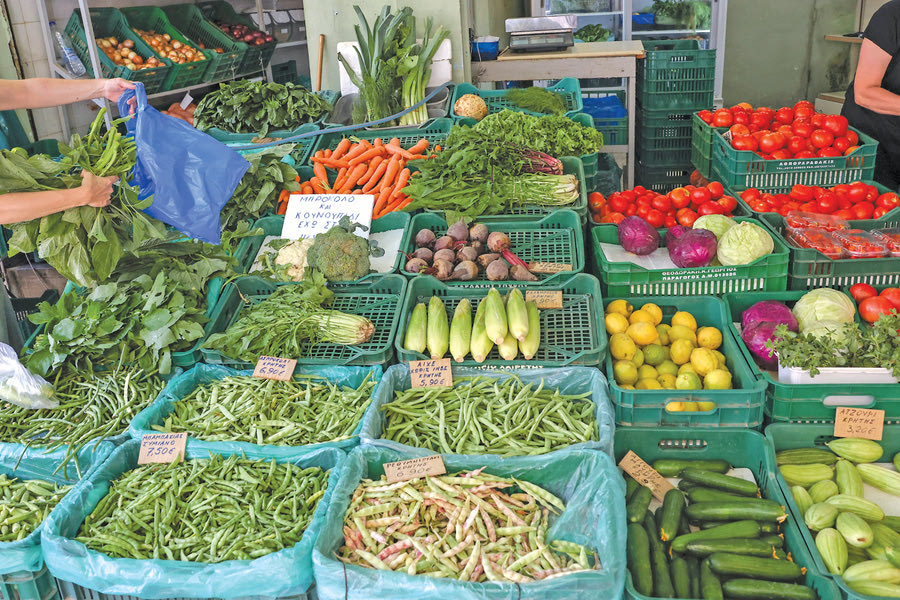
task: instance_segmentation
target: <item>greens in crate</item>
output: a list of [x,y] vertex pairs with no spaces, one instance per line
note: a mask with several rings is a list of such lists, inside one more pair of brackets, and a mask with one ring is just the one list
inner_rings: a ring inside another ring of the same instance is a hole
[[278,197],[282,190],[299,191],[300,187],[296,180],[298,171],[281,160],[292,150],[292,145],[287,144],[273,147],[245,156],[251,166],[240,181],[231,198],[222,209],[220,216],[223,229],[233,229],[240,220],[256,220],[268,213],[274,213]]
[[526,88],[513,88],[507,92],[506,97],[511,103],[520,108],[534,112],[555,115],[560,115],[566,112],[566,107],[564,98],[559,94],[551,90],[534,86]]
[[[478,122],[473,128],[496,141],[502,140],[508,143],[548,154],[555,157],[570,156],[581,156],[598,152],[603,147],[603,135],[593,127],[586,127],[573,120],[561,115],[534,116],[515,111],[505,110],[487,116]],[[464,128],[454,128],[447,140],[447,147],[455,141],[454,135],[460,135]]]

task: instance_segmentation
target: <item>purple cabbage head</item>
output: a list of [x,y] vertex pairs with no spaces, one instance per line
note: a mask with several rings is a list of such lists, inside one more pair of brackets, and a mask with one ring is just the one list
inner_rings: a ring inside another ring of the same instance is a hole
[[762,368],[769,370],[776,370],[778,367],[777,359],[770,349],[765,346],[768,340],[775,338],[775,329],[780,323],[769,321],[759,321],[752,324],[748,327],[742,330],[741,337],[751,352],[756,363]]
[[742,330],[757,322],[766,321],[774,322],[777,324],[782,323],[788,326],[789,331],[799,332],[798,322],[791,309],[781,302],[773,300],[765,300],[756,303],[742,313]]
[[708,230],[702,229],[691,229],[674,240],[673,244],[668,247],[670,259],[676,266],[684,268],[705,267],[716,257],[717,241],[715,234]]
[[618,225],[618,239],[623,248],[628,252],[638,255],[644,255],[649,254],[658,249],[660,244],[660,236],[657,230],[646,221],[640,217],[636,216],[629,216],[622,220]]
[[675,225],[675,226],[668,228],[665,238],[665,247],[671,247],[675,241],[687,232],[692,229],[681,225]]

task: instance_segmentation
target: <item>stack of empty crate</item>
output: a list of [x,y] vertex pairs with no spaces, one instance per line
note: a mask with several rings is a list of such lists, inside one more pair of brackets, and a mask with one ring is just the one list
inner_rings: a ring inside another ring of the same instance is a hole
[[638,67],[637,92],[636,150],[638,159],[636,167],[636,182],[649,189],[664,193],[674,188],[688,183],[693,167],[691,163],[692,113],[712,107],[715,81],[715,50],[702,50],[697,40],[643,41],[646,57]]

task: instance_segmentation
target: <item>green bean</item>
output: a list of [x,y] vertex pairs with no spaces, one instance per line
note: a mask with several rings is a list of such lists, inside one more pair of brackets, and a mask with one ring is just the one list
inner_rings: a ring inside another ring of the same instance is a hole
[[599,433],[590,392],[577,395],[562,395],[556,390],[545,389],[543,379],[537,389],[531,384],[526,385],[516,375],[501,381],[487,377],[456,378],[454,388],[416,388],[395,392],[394,400],[380,407],[386,416],[383,438],[412,446],[427,448],[441,453],[494,454],[508,456],[541,454],[577,443],[599,440]]
[[55,483],[36,479],[23,480],[0,473],[0,491],[3,495],[0,499],[0,542],[12,542],[22,540],[32,533],[48,516],[50,512],[69,490],[72,486],[60,486]]
[[[209,563],[216,563],[233,558],[255,558],[292,546],[300,541],[314,514],[319,500],[324,493],[329,472],[318,468],[303,469],[289,463],[262,460],[252,461],[234,455],[226,459],[218,456],[209,459],[140,467],[124,473],[112,482],[108,493],[85,519],[75,539],[90,548],[114,557],[142,559],[163,557],[176,560]],[[315,501],[293,502],[299,494]],[[291,482],[288,488],[278,489],[283,481]]]
[[265,445],[295,446],[338,441],[351,438],[364,412],[371,402],[371,392],[375,385],[370,372],[357,388],[338,386],[321,377],[301,376],[285,382],[242,376],[227,377],[198,387],[185,398],[175,402],[173,411],[164,420],[163,425],[154,425],[152,429],[162,432],[186,432],[193,437],[207,441],[237,441]]

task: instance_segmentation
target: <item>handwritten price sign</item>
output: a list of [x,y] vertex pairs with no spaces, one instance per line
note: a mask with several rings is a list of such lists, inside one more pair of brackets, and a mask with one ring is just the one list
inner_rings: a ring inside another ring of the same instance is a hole
[[836,411],[834,437],[858,437],[878,441],[882,440],[885,411],[876,409],[863,409],[848,407],[838,407]]
[[667,491],[675,487],[659,473],[632,451],[629,451],[619,463],[620,467],[640,484],[650,489],[652,493],[658,500],[662,501]]
[[139,451],[138,464],[167,463],[183,460],[185,449],[187,434],[183,433],[169,433],[147,434],[143,435]]
[[432,455],[427,457],[412,459],[390,463],[383,464],[388,483],[393,483],[421,477],[441,475],[446,473],[446,468],[440,455]]
[[293,359],[265,356],[260,356],[255,368],[253,375],[254,377],[284,381],[289,381],[292,377],[297,360]]
[[562,291],[537,290],[528,290],[525,294],[525,301],[534,301],[538,309],[559,309],[563,308],[563,295]]
[[570,264],[549,262],[533,262],[528,264],[528,270],[533,273],[546,274],[553,274],[565,271],[572,271],[572,265]]
[[411,387],[415,388],[426,387],[449,387],[453,385],[451,363],[449,358],[444,359],[412,361],[409,362],[411,381]]

